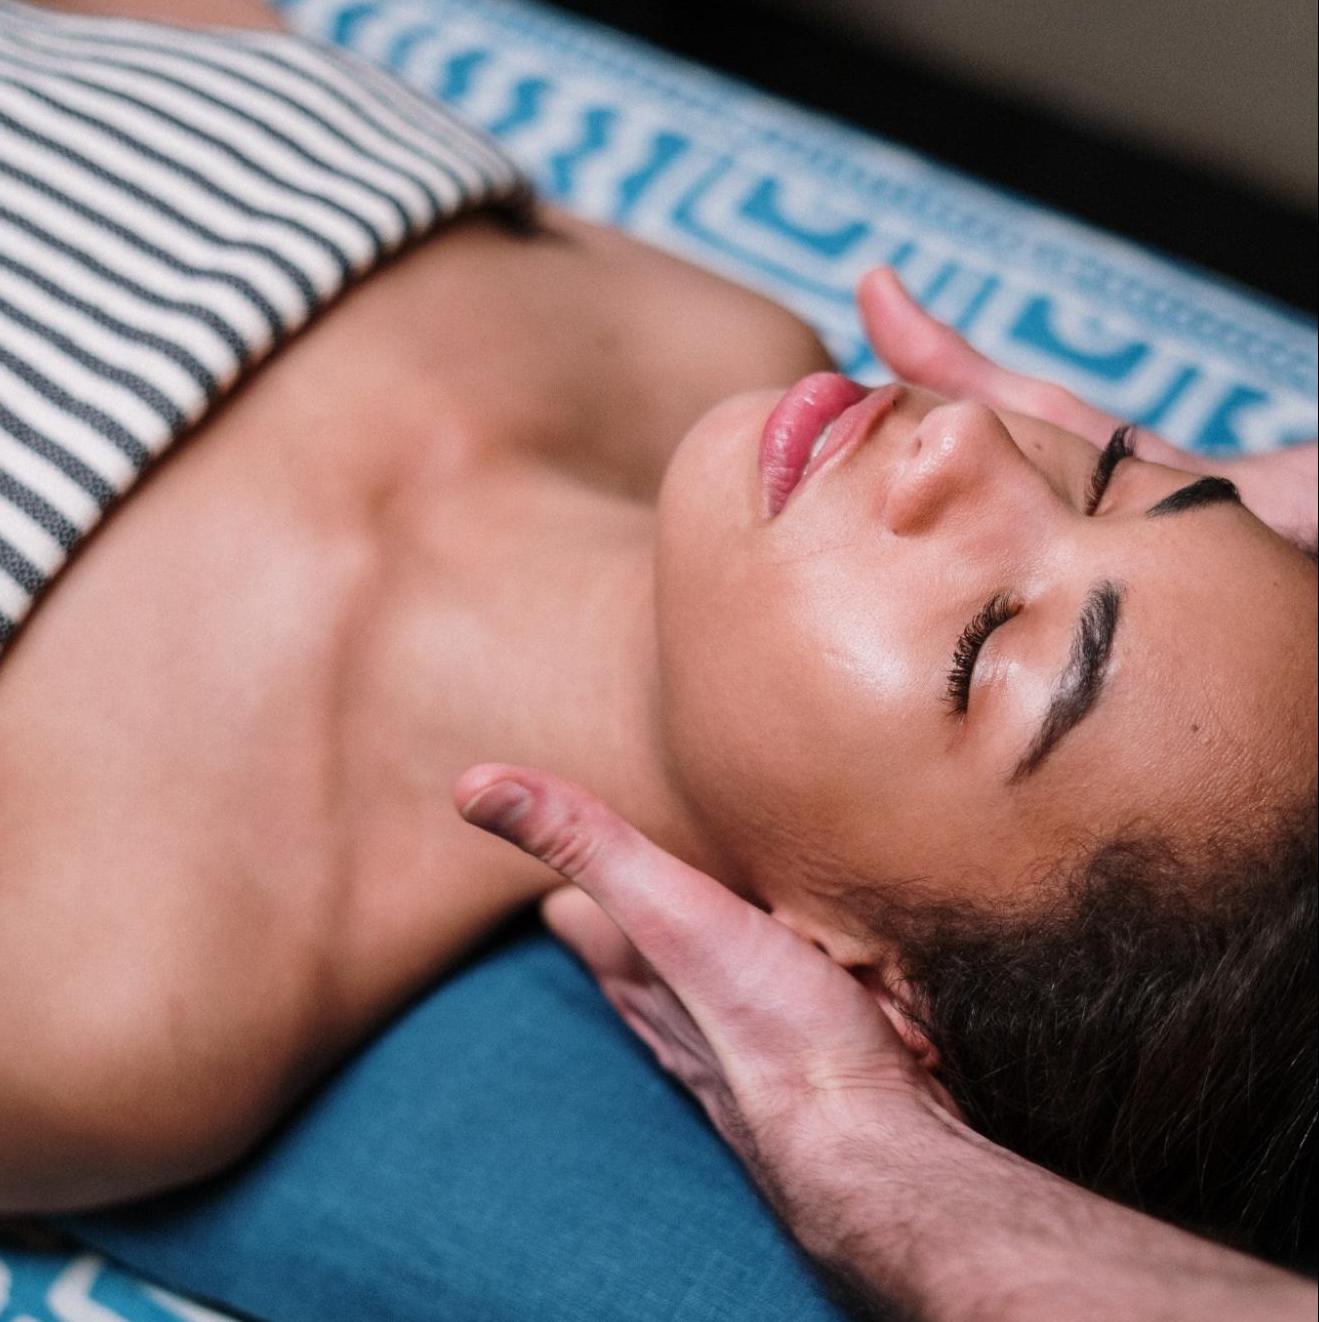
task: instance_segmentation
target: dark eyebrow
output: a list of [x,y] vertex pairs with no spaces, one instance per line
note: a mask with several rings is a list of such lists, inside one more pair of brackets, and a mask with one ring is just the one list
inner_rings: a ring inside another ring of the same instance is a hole
[[1019,783],[1035,771],[1061,739],[1093,709],[1103,690],[1120,612],[1122,593],[1118,585],[1109,580],[1094,585],[1085,598],[1076,622],[1069,659],[1056,684],[1038,733],[1008,778],[1009,785]]
[[1148,517],[1156,517],[1182,512],[1186,510],[1223,502],[1240,503],[1240,494],[1234,483],[1222,477],[1208,476],[1179,489],[1161,500],[1145,512]]

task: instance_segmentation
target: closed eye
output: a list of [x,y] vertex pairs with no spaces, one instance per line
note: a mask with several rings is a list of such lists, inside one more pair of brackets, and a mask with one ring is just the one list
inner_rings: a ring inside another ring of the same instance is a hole
[[[1021,603],[1008,592],[999,592],[987,602],[965,627],[956,644],[946,681],[945,700],[956,715],[967,713],[975,663],[990,634],[1020,613]],[[1116,469],[1122,461],[1135,455],[1135,424],[1125,423],[1117,427],[1100,453],[1088,479],[1084,501],[1084,511],[1087,516],[1095,515]]]
[[972,678],[976,660],[985,643],[994,630],[1011,620],[1021,609],[1020,603],[1008,592],[999,592],[987,602],[966,626],[956,644],[946,682],[945,698],[954,713],[964,715],[968,709]]
[[1129,423],[1118,426],[1102,450],[1092,471],[1087,485],[1084,506],[1085,515],[1090,516],[1095,514],[1116,468],[1122,460],[1134,456],[1134,425]]

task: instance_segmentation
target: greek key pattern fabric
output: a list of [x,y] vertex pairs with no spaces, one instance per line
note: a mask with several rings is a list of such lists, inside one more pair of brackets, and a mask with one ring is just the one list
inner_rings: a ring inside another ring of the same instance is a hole
[[72,16],[0,0],[0,651],[71,552],[152,462],[321,307],[411,239],[474,206],[516,202],[526,187],[516,167],[484,136],[355,56],[282,32],[184,31],[147,23]]
[[872,264],[891,263],[927,307],[1005,365],[1061,382],[1102,407],[1201,450],[1258,450],[1314,437],[1316,425],[1316,340],[1313,322],[1227,283],[959,174],[906,150],[594,25],[521,0],[279,0],[290,25],[352,48],[485,128],[525,167],[545,196],[590,219],[610,223],[776,297],[816,326],[845,370],[866,380],[884,375],[866,345],[851,300],[857,277]]
[[11,1245],[0,1237],[0,1321],[5,1322],[237,1322],[228,1315],[145,1282],[105,1261],[100,1255]]

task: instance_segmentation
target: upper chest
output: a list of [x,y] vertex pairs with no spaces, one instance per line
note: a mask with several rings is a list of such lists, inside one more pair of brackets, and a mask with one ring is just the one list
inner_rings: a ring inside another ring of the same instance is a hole
[[528,458],[602,492],[653,501],[673,450],[700,416],[731,393],[783,384],[831,364],[814,334],[790,313],[753,293],[619,234],[553,213],[546,228],[532,235],[515,235],[491,218],[471,217],[405,253],[357,287],[267,366],[250,391],[264,415],[257,425],[298,451],[298,463],[309,470],[327,464],[353,483],[388,472],[422,484],[479,459]]
[[533,708],[534,685],[557,672],[553,646],[571,633],[574,612],[590,610],[619,545],[634,544],[670,451],[692,420],[728,392],[792,379],[820,364],[818,344],[795,321],[755,298],[621,240],[521,241],[474,220],[411,250],[355,288],[262,367],[166,459],[102,525],[44,599],[0,667],[0,794],[10,844],[21,828],[54,851],[77,819],[90,857],[127,849],[120,824],[134,820],[141,848],[291,873],[317,872],[343,825],[344,765],[358,766],[361,801],[434,805],[452,767],[474,753],[473,724]]

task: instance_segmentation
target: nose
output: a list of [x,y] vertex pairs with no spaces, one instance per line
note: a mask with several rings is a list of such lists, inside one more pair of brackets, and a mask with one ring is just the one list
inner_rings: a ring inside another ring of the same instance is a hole
[[1025,509],[1039,507],[1040,474],[1023,455],[995,411],[974,401],[943,404],[928,411],[908,438],[905,451],[890,474],[883,519],[896,535],[915,535],[951,519],[962,519],[974,513],[1018,517]]

